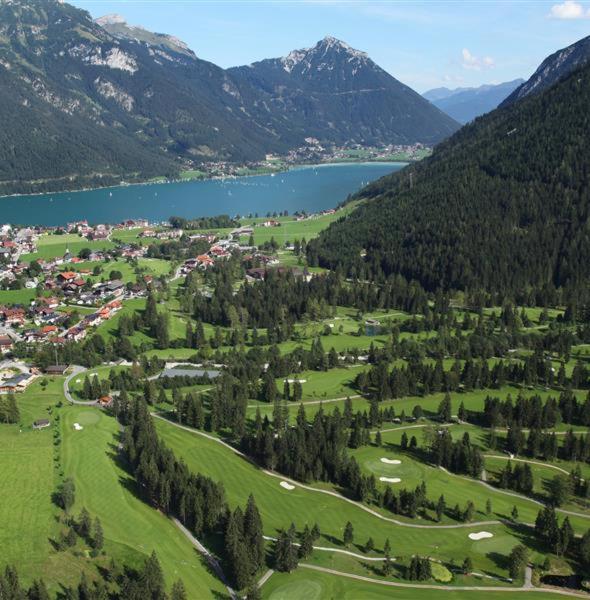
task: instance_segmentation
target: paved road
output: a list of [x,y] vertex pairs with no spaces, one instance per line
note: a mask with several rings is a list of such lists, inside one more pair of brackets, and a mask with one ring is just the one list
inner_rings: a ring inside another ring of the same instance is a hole
[[486,586],[447,586],[431,584],[415,584],[387,581],[339,571],[305,563],[299,563],[300,567],[333,575],[391,587],[421,589],[451,592],[459,590],[460,591],[502,592],[507,593],[530,592],[552,593],[566,596],[590,599],[588,594],[574,592],[566,590],[556,589],[528,587]]
[[72,404],[91,406],[97,405],[97,401],[82,401],[74,399],[69,390],[69,384],[71,380],[75,377],[80,375],[85,372],[87,368],[77,365],[71,365],[71,373],[65,378],[63,386],[63,392],[66,399]]
[[260,588],[265,584],[272,575],[274,572],[273,568],[266,571],[266,572],[260,579],[257,583],[257,587]]
[[[294,406],[299,406],[299,404],[303,404],[304,408],[310,405],[328,404],[330,403],[343,401],[350,397],[351,400],[356,399],[364,397],[360,395],[351,395],[351,396],[319,400],[304,401],[296,403],[290,403]],[[246,408],[262,408],[265,404],[248,404]],[[268,403],[267,406],[271,406]]]
[[[354,557],[361,560],[375,562],[381,562],[386,559],[383,557],[370,557],[339,548],[316,546],[312,546],[314,550],[334,553],[338,553]],[[268,536],[263,536],[264,539],[268,541],[275,541],[278,539],[276,537]],[[302,544],[295,542],[292,544],[299,547]],[[395,562],[395,558],[391,557],[390,560]]]
[[205,558],[213,570],[226,587],[231,597],[235,600],[239,600],[239,596],[237,594],[230,586],[227,580],[219,562],[215,556],[209,552],[205,546],[176,518],[171,518],[175,524],[193,545]]
[[251,459],[243,453],[224,441],[216,437],[201,431],[174,422],[154,412],[151,415],[166,422],[173,426],[187,431],[195,435],[199,435],[222,445],[243,458],[258,468],[267,475],[287,482],[297,487],[313,492],[332,496],[344,502],[351,504],[383,521],[390,522],[399,526],[418,529],[465,529],[469,528],[474,529],[482,526],[501,525],[502,521],[496,520],[479,521],[468,523],[441,525],[432,525],[409,523],[385,516],[380,513],[361,503],[348,498],[336,492],[329,490],[321,489],[306,485],[275,472],[261,468]]
[[526,565],[525,570],[525,574],[523,588],[533,588],[532,581],[532,569],[530,565]]

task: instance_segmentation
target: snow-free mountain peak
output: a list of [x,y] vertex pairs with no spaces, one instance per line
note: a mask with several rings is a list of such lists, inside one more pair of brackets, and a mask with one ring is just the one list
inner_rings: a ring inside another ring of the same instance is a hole
[[193,58],[195,57],[194,53],[185,42],[171,35],[153,32],[149,31],[141,26],[130,25],[126,22],[125,18],[118,14],[108,14],[95,20],[96,24],[100,26],[115,38],[128,40],[166,49]]
[[590,36],[588,36],[558,51],[549,56],[544,60],[531,77],[513,92],[501,105],[504,106],[511,104],[529,95],[538,93],[550,87],[568,75],[573,71],[586,65],[590,60]]

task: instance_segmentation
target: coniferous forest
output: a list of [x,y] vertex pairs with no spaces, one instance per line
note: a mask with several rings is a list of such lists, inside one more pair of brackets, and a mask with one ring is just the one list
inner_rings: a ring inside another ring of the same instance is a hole
[[400,274],[409,280],[417,280],[426,290],[449,289],[512,294],[524,299],[547,296],[555,288],[574,288],[580,293],[590,277],[590,239],[587,226],[590,208],[590,198],[588,188],[590,144],[586,133],[590,125],[587,108],[590,103],[590,66],[575,72],[545,92],[478,118],[437,147],[432,157],[372,183],[360,192],[356,198],[367,200],[350,215],[334,224],[306,248],[310,264],[342,269],[354,278],[382,280],[392,274]]

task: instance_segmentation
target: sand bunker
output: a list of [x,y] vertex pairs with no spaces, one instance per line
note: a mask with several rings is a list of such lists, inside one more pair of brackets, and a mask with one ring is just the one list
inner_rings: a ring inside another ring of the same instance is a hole
[[84,428],[77,422],[73,424],[74,429],[78,431],[82,430]]
[[285,481],[281,481],[280,484],[280,486],[287,490],[292,490],[296,487],[293,485],[292,485]]
[[379,478],[381,480],[379,481],[390,483],[397,483],[401,482],[401,479],[400,478],[396,478],[384,477],[383,476]]
[[284,381],[286,381],[291,384],[291,383],[295,383],[297,381],[302,384],[305,383],[306,383],[307,380],[305,379],[288,379]]
[[483,531],[482,532],[474,533],[470,533],[468,537],[473,540],[479,540],[493,537],[493,534],[489,532]]
[[388,464],[396,465],[401,464],[401,460],[384,458],[380,458],[381,462]]

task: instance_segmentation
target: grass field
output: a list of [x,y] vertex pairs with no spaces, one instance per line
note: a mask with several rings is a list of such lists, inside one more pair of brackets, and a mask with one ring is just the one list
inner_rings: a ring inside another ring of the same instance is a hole
[[[451,590],[440,592],[433,590],[408,589],[392,587],[368,582],[358,581],[338,575],[317,572],[300,566],[295,572],[289,574],[283,573],[274,573],[262,588],[262,596],[264,600],[297,600],[301,599],[310,600],[338,599],[349,600],[380,600],[385,598],[395,600],[430,600],[436,596],[450,600],[488,600],[507,598],[507,593],[488,591],[467,591]],[[536,592],[528,592],[523,595],[523,600],[550,600],[564,597],[556,594]],[[510,594],[511,599],[520,597],[518,593]]]
[[36,290],[23,288],[19,290],[0,290],[0,305],[23,305],[28,306],[36,296]]
[[[292,242],[296,239],[304,239],[309,240],[318,236],[321,231],[327,227],[331,223],[352,211],[358,203],[353,201],[344,208],[333,214],[327,215],[316,216],[300,221],[296,221],[294,216],[272,218],[282,224],[276,227],[265,227],[255,226],[253,235],[256,246],[274,238],[278,242],[279,246],[283,246],[287,240]],[[266,218],[250,219],[243,218],[241,222],[242,226],[249,226],[263,222],[267,220]]]
[[489,525],[484,528],[494,534],[495,538],[474,542],[468,539],[468,533],[482,530],[481,526],[451,529],[418,529],[397,525],[383,520],[341,499],[298,487],[290,491],[283,489],[280,485],[280,479],[268,475],[217,442],[178,428],[159,419],[156,424],[161,436],[174,451],[178,457],[182,457],[190,468],[223,482],[229,502],[232,506],[245,503],[250,492],[254,494],[261,514],[266,535],[275,535],[279,529],[286,527],[293,521],[300,530],[307,522],[310,526],[315,522],[320,524],[322,532],[321,545],[338,547],[341,543],[343,529],[346,521],[352,521],[355,531],[362,532],[362,543],[370,536],[374,538],[377,548],[382,548],[386,537],[391,538],[393,555],[398,555],[408,552],[422,553],[448,560],[452,557],[459,561],[470,553],[477,568],[496,575],[506,576],[506,564],[496,559],[496,553],[504,555],[517,543],[521,534],[510,530],[505,525]]
[[[509,519],[513,505],[518,508],[520,522],[533,523],[540,508],[538,504],[524,498],[519,498],[505,494],[500,490],[491,489],[472,479],[452,474],[418,460],[414,454],[401,451],[397,444],[388,443],[383,447],[367,446],[351,451],[365,472],[374,474],[377,479],[382,476],[400,478],[401,482],[395,485],[413,489],[423,481],[427,483],[427,492],[430,499],[435,501],[443,494],[449,509],[458,504],[463,509],[468,499],[474,502],[476,509],[474,520],[498,519]],[[571,524],[578,533],[583,533],[590,528],[590,511],[587,518],[570,516]],[[407,436],[416,435],[420,447],[422,444],[421,429],[406,429]],[[541,471],[534,468],[535,478],[540,488],[542,478]],[[492,503],[492,515],[486,515],[485,509],[488,498]],[[381,458],[400,460],[401,464],[387,464],[382,462]],[[451,428],[453,439],[461,439],[462,433]],[[488,458],[485,465],[490,464]],[[492,473],[496,470],[492,468]]]
[[[116,421],[95,408],[79,407],[67,407],[63,412],[62,424],[64,475],[74,477],[76,484],[76,498],[75,513],[85,506],[93,516],[100,517],[105,532],[105,550],[107,554],[130,566],[138,566],[156,549],[168,586],[181,577],[187,589],[189,598],[225,597],[225,588],[208,570],[190,543],[168,518],[150,507],[137,497],[137,490],[132,479],[123,468],[117,457],[118,427]],[[72,425],[76,422],[83,426],[83,431],[75,431]]]
[[21,256],[21,261],[29,261],[41,258],[46,259],[50,259],[63,256],[68,248],[74,257],[84,248],[88,248],[95,250],[111,249],[116,245],[112,242],[107,240],[97,241],[91,241],[83,238],[76,234],[51,235],[46,234],[39,237],[37,244],[37,252]]
[[88,270],[92,271],[97,266],[101,266],[101,273],[97,275],[89,274],[83,275],[84,280],[89,279],[94,283],[110,279],[110,273],[118,270],[121,274],[121,280],[125,283],[135,283],[138,277],[142,275],[151,275],[155,277],[169,274],[171,263],[167,261],[158,259],[141,258],[137,260],[137,265],[132,264],[123,259],[113,260],[107,263],[103,262],[85,262],[68,264],[67,269],[77,272]]
[[[48,418],[53,422],[55,411],[54,407],[61,399],[61,379],[49,381],[45,389],[38,381],[32,384],[26,392],[18,396],[17,400],[21,415],[21,423],[17,425],[0,425],[0,490],[0,532],[1,564],[9,563],[16,565],[24,582],[30,583],[33,578],[42,577],[53,592],[58,589],[57,581],[68,585],[78,581],[80,571],[85,570],[82,561],[54,550],[49,541],[59,532],[56,517],[59,511],[51,500],[57,477],[54,465],[54,423],[49,429],[34,431],[31,426],[34,419]],[[54,411],[50,415],[48,409]]]

